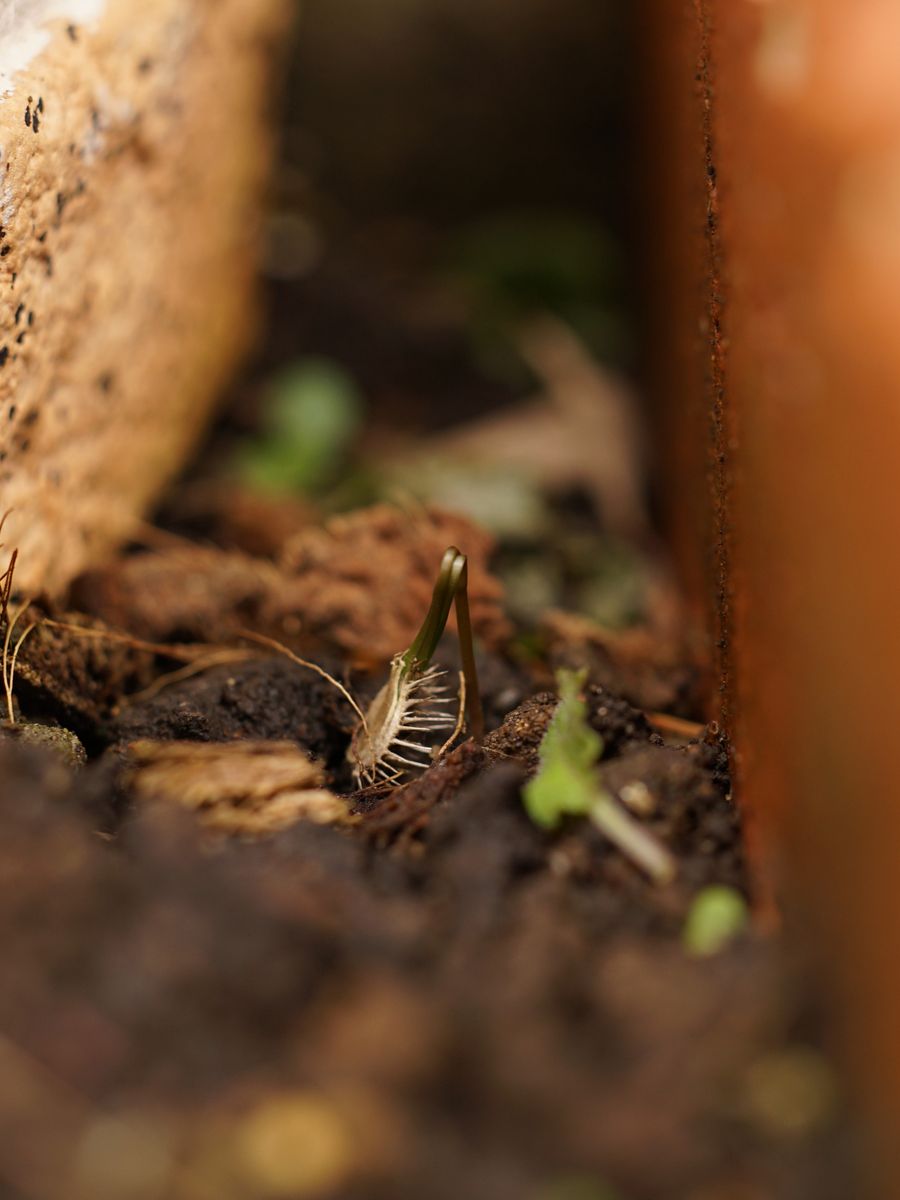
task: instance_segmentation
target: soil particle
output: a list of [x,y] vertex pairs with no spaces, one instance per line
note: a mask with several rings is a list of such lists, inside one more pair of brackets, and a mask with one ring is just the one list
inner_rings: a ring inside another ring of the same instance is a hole
[[542,693],[530,698],[506,716],[500,727],[485,737],[484,748],[490,756],[500,759],[517,759],[531,772],[537,769],[539,748],[559,700],[553,693]]
[[624,800],[628,788],[636,785],[646,793],[651,807],[647,821],[658,837],[679,855],[679,884],[693,890],[714,882],[745,890],[747,882],[738,810],[728,795],[723,793],[716,779],[689,750],[649,745],[629,750],[601,768],[602,779],[612,793]]
[[605,757],[612,757],[623,752],[626,747],[634,743],[641,743],[652,739],[654,735],[644,714],[623,698],[598,685],[590,685],[586,693],[589,720],[592,726],[602,736]]
[[706,682],[705,673],[685,659],[685,648],[681,641],[643,627],[617,631],[608,630],[581,616],[560,611],[551,611],[543,615],[540,630],[546,644],[548,661],[553,668],[588,669],[590,681],[623,697],[639,708],[693,718],[702,713],[703,692]]
[[84,746],[72,732],[62,727],[33,722],[21,722],[14,725],[4,723],[0,728],[0,738],[13,740],[28,745],[42,747],[51,751],[71,768],[79,768],[87,762],[87,756]]
[[[485,748],[491,756],[518,759],[531,773],[537,768],[539,747],[558,703],[558,697],[552,693],[539,693],[508,714],[499,728],[485,737]],[[647,742],[655,736],[645,716],[625,700],[594,684],[585,692],[591,726],[603,737],[605,758],[614,757],[630,744]]]

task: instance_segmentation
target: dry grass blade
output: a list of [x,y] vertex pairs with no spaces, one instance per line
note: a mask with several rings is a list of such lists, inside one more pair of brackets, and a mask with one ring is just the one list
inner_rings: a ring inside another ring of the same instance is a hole
[[[0,577],[0,623],[3,627],[2,672],[2,681],[8,721],[10,725],[15,725],[14,687],[16,667],[20,650],[27,639],[40,622],[31,622],[13,645],[13,636],[19,622],[31,606],[31,600],[23,602],[13,614],[10,607],[14,587],[15,571],[18,559],[18,549],[13,549],[7,568]],[[0,534],[9,515],[9,509],[0,520]]]
[[40,622],[36,621],[28,625],[17,641],[11,657],[8,662],[4,654],[4,684],[9,720],[11,724],[15,723],[14,699],[13,701],[15,676],[18,657],[23,645],[32,632],[37,628]]
[[157,643],[142,640],[124,632],[108,629],[100,629],[46,618],[40,623],[50,628],[61,630],[83,638],[118,643],[133,649],[189,663],[193,663],[203,656],[210,653],[210,648],[206,646],[189,646],[170,643]]

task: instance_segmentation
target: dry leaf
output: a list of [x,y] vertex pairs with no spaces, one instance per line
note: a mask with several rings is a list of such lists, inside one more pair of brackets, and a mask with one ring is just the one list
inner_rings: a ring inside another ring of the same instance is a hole
[[142,741],[129,745],[126,787],[137,801],[166,801],[196,813],[204,826],[217,832],[252,838],[273,834],[304,820],[323,825],[348,820],[346,803],[323,787],[324,779],[321,765],[308,759],[301,749],[290,742],[255,742],[211,743]]

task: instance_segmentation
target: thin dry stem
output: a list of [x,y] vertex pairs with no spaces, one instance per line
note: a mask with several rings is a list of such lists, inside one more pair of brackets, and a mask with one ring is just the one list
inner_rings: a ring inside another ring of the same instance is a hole
[[[29,599],[19,606],[14,615],[10,614],[10,605],[19,550],[14,549],[5,572],[0,577],[0,620],[5,624],[2,657],[2,680],[6,704],[8,720],[11,725],[15,725],[15,711],[13,691],[17,658],[22,645],[39,622],[33,622],[17,640],[11,657],[10,652],[13,634],[18,623],[32,605]],[[0,519],[0,534],[8,516],[10,509]]]
[[706,725],[668,714],[655,712],[646,712],[645,714],[650,725],[660,733],[689,740],[699,738],[704,733]]
[[199,646],[189,647],[172,644],[164,644],[148,642],[123,632],[92,628],[47,618],[42,622],[45,626],[62,630],[89,639],[102,640],[124,644],[130,648],[186,662],[193,663],[206,651],[205,647]]
[[4,594],[3,603],[3,614],[5,621],[5,627],[2,658],[2,678],[7,710],[7,719],[11,725],[15,725],[15,715],[11,681],[9,677],[9,647],[15,622],[9,618],[8,603]]
[[8,669],[8,677],[4,676],[4,683],[10,724],[15,724],[15,717],[13,699],[15,674],[20,650],[28,637],[39,625],[40,621],[33,621],[25,630],[16,643]]
[[[31,607],[31,600],[26,600],[21,603],[13,617],[10,613],[10,600],[19,554],[18,550],[13,550],[10,559],[10,563],[0,578],[0,618],[5,625],[4,636],[4,652],[2,652],[2,680],[6,702],[6,714],[11,726],[16,724],[16,707],[13,702],[13,684],[16,679],[16,663],[25,639],[38,623],[32,622],[17,642],[11,657],[10,652],[13,632],[20,620]],[[6,520],[8,511],[0,522],[0,531]]]

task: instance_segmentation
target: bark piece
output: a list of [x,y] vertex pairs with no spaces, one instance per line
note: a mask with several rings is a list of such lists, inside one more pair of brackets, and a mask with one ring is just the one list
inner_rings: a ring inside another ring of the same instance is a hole
[[272,85],[272,51],[286,11],[284,0],[153,0],[136,8],[132,0],[34,0],[3,7],[0,22],[0,147],[0,285],[5,297],[0,316],[0,505],[15,509],[5,534],[21,551],[20,585],[57,592],[75,573],[129,533],[135,517],[175,471],[202,429],[213,399],[254,330],[251,288],[259,226],[259,203],[270,140],[263,123],[264,100]]
[[136,742],[128,748],[127,789],[137,801],[163,801],[196,813],[203,826],[212,831],[251,839],[274,834],[304,820],[328,825],[348,818],[344,802],[323,787],[323,769],[292,743],[244,742],[233,744],[200,744],[193,742]]

